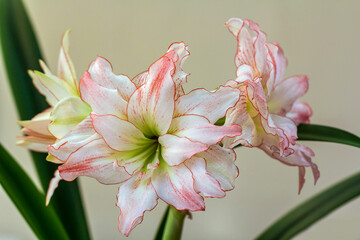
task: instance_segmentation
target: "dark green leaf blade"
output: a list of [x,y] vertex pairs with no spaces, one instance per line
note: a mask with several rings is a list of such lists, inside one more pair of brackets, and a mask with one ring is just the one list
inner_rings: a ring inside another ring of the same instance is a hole
[[360,138],[357,136],[351,133],[337,128],[319,125],[311,124],[300,124],[298,127],[298,140],[322,141],[329,142],[340,143],[357,147],[360,147]]
[[45,195],[39,191],[28,176],[1,144],[0,145],[0,183],[17,208],[23,216],[35,234],[40,239],[69,239],[69,238],[61,222],[55,212],[53,206],[45,206]]
[[290,239],[316,222],[341,206],[347,203],[360,195],[360,172],[332,186],[327,189],[304,202],[290,211],[275,222],[260,235],[255,239],[260,240],[279,240]]
[[[28,120],[48,107],[43,96],[40,95],[33,85],[31,80],[27,73],[28,69],[37,70],[41,70],[38,61],[41,57],[40,49],[37,42],[34,32],[21,0],[0,0],[0,30],[1,46],[5,65],[10,85],[18,110],[20,118],[24,120]],[[71,238],[76,239],[90,239],[88,228],[77,181],[69,183],[60,183],[60,184],[52,199],[55,208],[67,231]],[[44,191],[46,191],[57,165],[45,161],[46,154],[41,153],[31,152],[32,157]]]

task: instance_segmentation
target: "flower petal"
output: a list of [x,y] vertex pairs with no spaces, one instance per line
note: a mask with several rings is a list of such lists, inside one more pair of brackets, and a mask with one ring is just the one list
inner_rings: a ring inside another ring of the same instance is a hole
[[266,83],[266,85],[267,89],[270,94],[278,84],[278,83],[282,81],[284,77],[285,70],[287,66],[287,60],[284,55],[283,51],[280,47],[278,43],[267,43],[266,46],[268,50],[267,61],[270,66],[271,70],[269,78]]
[[206,162],[203,158],[199,158],[194,156],[193,157],[185,162],[185,164],[190,170],[193,174],[194,180],[194,188],[197,192],[202,194],[205,197],[213,197],[220,198],[225,197],[226,193],[222,190],[219,182],[207,172]]
[[69,43],[69,34],[71,31],[69,28],[63,35],[61,43],[61,47],[59,56],[58,65],[58,76],[62,79],[66,81],[69,85],[74,87],[76,90],[77,86],[77,83],[75,70],[72,62],[69,55],[69,48],[70,50]]
[[235,153],[232,149],[228,149],[221,147],[218,145],[212,145],[207,151],[197,154],[196,157],[205,159],[206,163],[206,169],[208,174],[216,179],[220,183],[221,189],[225,191],[232,190],[234,187],[234,180],[239,176],[239,171],[237,167],[234,163],[236,157]]
[[296,125],[299,125],[301,123],[310,123],[310,118],[312,115],[312,110],[310,106],[306,103],[302,102],[301,103],[298,99],[293,105],[291,109],[286,115],[286,116],[294,121]]
[[51,141],[45,143],[43,140],[44,139],[36,139],[26,136],[22,137],[18,137],[18,138],[22,139],[17,142],[16,143],[17,146],[20,146],[36,152],[48,152],[48,148],[53,142],[54,144],[55,139],[54,139]]
[[127,76],[123,75],[115,75],[112,68],[111,63],[106,59],[102,57],[98,57],[95,61],[90,64],[88,71],[90,74],[93,81],[99,85],[106,88],[110,89],[117,90],[121,97],[126,101],[128,101],[130,97],[136,89],[135,85]]
[[[182,66],[184,62],[190,54],[188,50],[188,46],[187,46],[182,42],[175,42],[169,46],[167,53],[164,55],[173,61],[175,65],[174,73],[172,74],[175,85],[175,99],[184,94],[184,91],[182,87],[183,84],[186,83],[188,74],[183,71]],[[139,87],[145,83],[147,75],[148,75],[148,71],[139,74],[132,79],[132,82],[138,87]]]
[[33,81],[33,83],[40,93],[46,97],[46,101],[52,106],[55,106],[61,99],[76,95],[76,91],[70,89],[72,88],[66,83],[61,81],[61,80],[54,76],[49,76],[37,71],[30,71],[28,72],[31,77]]
[[287,78],[279,83],[275,87],[268,100],[268,104],[269,112],[274,114],[283,115],[283,116],[291,110],[296,100],[297,100],[307,92],[308,88],[308,80],[307,76],[303,75],[298,75],[300,76],[295,76]]
[[115,115],[123,119],[127,119],[127,113],[126,115],[127,107],[127,103],[122,96],[121,96],[116,88],[111,89],[103,87],[95,82],[92,78],[89,72],[85,72],[80,81],[80,91],[82,100],[83,100],[91,106],[93,112],[100,115],[111,114]]
[[184,116],[177,117],[173,119],[171,126],[169,130],[169,133],[176,135],[180,137],[184,137],[188,138],[193,141],[198,141],[210,145],[216,144],[220,141],[225,137],[233,137],[241,135],[241,128],[239,125],[225,126],[216,126],[212,124],[205,118],[201,116],[195,115],[182,115]]
[[177,210],[181,210],[200,211],[205,209],[204,199],[194,190],[194,180],[191,171],[183,164],[177,165],[179,166],[170,167],[163,163],[160,163],[159,167],[155,169],[151,178],[152,184],[156,191],[158,197],[170,205],[174,206]]
[[294,145],[297,138],[297,127],[293,121],[286,117],[279,116],[274,114],[272,114],[270,115],[272,120],[279,129],[281,129],[287,138],[290,144]]
[[78,125],[62,138],[57,141],[57,142],[48,148],[49,154],[50,154],[47,159],[48,161],[54,157],[62,163],[66,161],[70,154],[74,152],[82,146],[94,139],[99,139],[102,137],[97,134],[93,128],[92,119],[88,117],[78,124]]
[[61,178],[67,181],[72,181],[76,178],[80,176],[86,176],[91,177],[96,179],[100,182],[104,184],[115,184],[120,183],[132,177],[126,172],[124,168],[119,166],[116,159],[116,154],[117,152],[108,147],[108,145],[101,139],[95,139],[85,144],[78,149],[70,155],[66,162],[58,168]]
[[296,166],[300,167],[299,170],[299,193],[305,181],[304,176],[305,174],[302,167],[311,167],[313,174],[315,184],[318,179],[320,175],[317,165],[312,162],[311,159],[315,155],[313,151],[309,148],[305,146],[299,144],[295,144],[290,147],[292,148],[287,151],[291,151],[291,153],[285,156],[281,156],[279,149],[275,147],[270,148],[270,147],[264,145],[260,147],[263,151],[271,157],[278,160],[283,163],[290,166]]
[[164,56],[150,66],[145,84],[136,90],[129,100],[128,109],[128,119],[148,137],[159,136],[166,133],[170,125],[174,110],[175,86],[171,74],[174,69],[174,63],[169,58]]
[[112,148],[118,151],[127,151],[136,150],[156,141],[145,138],[143,133],[131,123],[112,115],[101,115],[91,114],[95,131],[101,135],[104,139],[107,144]]
[[[238,42],[237,51],[235,58],[235,63],[237,67],[245,64],[249,65],[253,67],[257,76],[263,76],[268,74],[266,66],[266,50],[265,46],[266,36],[259,28],[258,24],[255,23],[247,19],[243,20],[236,18],[231,18],[225,24],[228,28],[231,33],[236,37]],[[254,39],[248,31],[245,26],[249,27],[250,31],[251,29],[255,35]]]
[[119,189],[119,193],[117,195],[117,205],[120,209],[119,222],[119,231],[126,236],[129,236],[130,232],[139,224],[142,222],[145,211],[150,211],[156,207],[158,198],[154,189],[150,182],[151,181],[142,181],[137,177],[133,177],[120,185]]
[[49,184],[49,185],[46,196],[46,200],[45,204],[47,207],[49,203],[52,196],[53,196],[54,192],[58,186],[59,183],[62,179],[59,174],[59,172],[57,169],[54,174],[54,176],[51,180]]
[[48,126],[50,123],[50,115],[52,108],[49,108],[44,111],[38,114],[30,120],[26,121],[18,121],[18,124],[24,127],[21,131],[25,136],[17,136],[18,139],[20,139],[16,144],[16,145],[29,149],[33,151],[42,152],[47,152],[48,146],[54,143],[56,139],[48,130]]
[[72,129],[83,120],[88,117],[91,111],[90,107],[78,97],[68,97],[58,102],[51,114],[50,117],[51,122],[48,127],[49,131],[57,138],[59,139],[63,137]]
[[195,142],[183,137],[179,137],[174,135],[166,134],[159,137],[158,141],[161,146],[161,150],[162,156],[168,165],[172,166],[180,164],[186,160],[190,158],[195,154],[204,151],[208,149],[208,145],[200,142]]
[[138,88],[142,85],[144,84],[148,74],[148,71],[144,71],[146,72],[143,72],[137,75],[131,80],[136,86]]
[[230,126],[236,124],[242,126],[242,134],[233,138],[225,137],[222,142],[225,148],[232,148],[240,144],[248,147],[252,147],[256,142],[252,141],[256,135],[256,126],[249,114],[247,110],[247,99],[245,95],[241,95],[239,100],[234,107],[228,110],[226,114],[226,117],[224,126]]
[[30,120],[24,121],[18,121],[17,123],[20,125],[24,127],[24,128],[43,135],[48,135],[50,136],[51,134],[48,129],[48,125],[50,124],[50,116],[52,109],[53,108],[49,108],[44,111],[38,114]]
[[118,152],[117,159],[119,163],[119,166],[123,166],[127,172],[131,175],[133,175],[137,173],[142,170],[145,171],[152,168],[156,168],[160,160],[159,159],[159,148],[157,144],[151,144],[135,150],[130,151]]
[[167,52],[166,56],[173,60],[175,64],[175,70],[173,74],[173,79],[175,83],[175,98],[176,100],[179,96],[184,95],[184,91],[182,86],[185,82],[186,84],[188,74],[183,71],[182,66],[184,62],[188,57],[191,54],[188,50],[188,46],[187,46],[182,42],[178,42],[180,43],[175,43],[171,44]]
[[208,119],[211,123],[215,123],[219,119],[225,116],[226,111],[231,107],[233,107],[238,100],[240,94],[238,90],[230,87],[221,87],[214,92],[210,92],[204,89],[200,89],[194,90],[189,93],[178,98],[175,104],[175,117],[187,114],[193,114],[202,116]]

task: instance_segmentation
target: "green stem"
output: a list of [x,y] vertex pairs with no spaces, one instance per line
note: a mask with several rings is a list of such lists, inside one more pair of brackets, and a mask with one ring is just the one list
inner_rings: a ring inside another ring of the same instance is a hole
[[167,218],[169,211],[169,206],[168,206],[164,214],[160,224],[159,226],[155,237],[154,240],[161,240],[164,233],[164,230]]
[[184,220],[187,214],[183,211],[179,211],[174,208],[175,207],[170,206],[168,212],[164,229],[163,231],[162,240],[180,240],[181,238],[182,231]]

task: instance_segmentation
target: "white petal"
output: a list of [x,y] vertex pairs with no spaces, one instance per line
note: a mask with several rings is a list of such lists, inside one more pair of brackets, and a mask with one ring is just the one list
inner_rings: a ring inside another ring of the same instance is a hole
[[195,156],[205,159],[206,163],[206,169],[208,174],[215,178],[221,185],[221,189],[225,191],[232,190],[234,187],[234,182],[238,175],[239,175],[239,171],[234,162],[236,158],[235,152],[231,149],[226,149],[216,145],[210,147],[207,151],[198,154]]
[[51,106],[55,106],[57,102],[64,98],[69,97],[75,95],[73,90],[68,90],[71,88],[69,87],[68,87],[66,82],[61,82],[61,80],[54,76],[51,77],[37,71],[29,71],[29,74],[33,80],[33,83],[40,93],[44,95],[45,96],[47,101]]
[[136,87],[132,81],[128,77],[124,75],[114,75],[112,67],[108,60],[102,57],[98,57],[94,62],[92,62],[88,70],[90,74],[93,81],[103,87],[110,89],[117,90],[122,98],[126,101],[128,101],[130,97],[136,89]]
[[70,98],[65,98],[58,102],[55,107],[50,116],[51,123],[49,124],[48,128],[52,135],[59,139],[63,137],[78,124],[87,117],[88,117],[91,111],[90,107],[78,97],[68,97]]
[[310,106],[306,103],[302,102],[298,101],[296,101],[291,109],[286,115],[286,117],[287,117],[294,121],[296,125],[299,125],[301,123],[310,123],[310,118],[312,115],[312,110]]
[[225,116],[226,111],[231,107],[233,107],[238,100],[240,92],[236,89],[229,87],[221,87],[214,92],[210,92],[204,89],[200,89],[194,90],[189,93],[178,98],[175,104],[175,117],[187,114],[193,114],[202,116],[208,119],[211,123],[215,123],[219,119]]
[[71,181],[80,176],[86,176],[91,177],[96,179],[100,182],[104,184],[115,184],[120,183],[130,178],[130,176],[123,167],[118,166],[116,152],[107,146],[103,139],[95,139],[85,144],[78,149],[70,155],[66,162],[58,168],[60,173],[61,178],[67,181]]
[[210,145],[216,144],[220,141],[225,137],[233,137],[241,135],[241,127],[237,125],[227,126],[216,126],[210,123],[206,118],[196,115],[184,115],[173,119],[171,126],[169,130],[169,133],[182,137],[186,137],[193,141],[198,141]]
[[203,158],[199,158],[195,156],[185,162],[185,165],[189,168],[193,175],[194,179],[194,187],[197,192],[202,194],[205,197],[212,197],[221,198],[225,196],[225,192],[222,190],[219,182],[207,172],[206,162]]
[[176,166],[172,167],[161,165],[164,163],[160,163],[160,166],[154,170],[151,180],[154,187],[158,196],[164,201],[170,205],[174,206],[178,210],[182,210],[199,211],[204,210],[205,206],[203,198],[194,190],[194,182],[192,174],[190,170],[183,164]]
[[302,75],[300,76],[296,76],[290,77],[282,81],[275,86],[273,92],[272,92],[268,101],[269,112],[275,114],[284,115],[290,111],[296,101],[307,92],[309,86],[308,84],[308,80],[307,76]]
[[48,130],[48,126],[50,123],[50,116],[52,109],[53,108],[48,108],[43,112],[38,114],[30,120],[24,121],[18,121],[18,124],[29,130],[36,132],[43,135],[51,135],[51,134]]
[[131,97],[128,106],[128,119],[148,137],[159,136],[166,133],[170,125],[174,110],[175,85],[170,73],[174,70],[174,64],[168,57],[162,57],[150,67],[148,73],[145,84],[135,91],[135,92]]
[[119,188],[119,192],[117,195],[117,205],[120,209],[119,222],[119,231],[127,237],[135,227],[142,222],[145,211],[150,211],[156,207],[158,198],[154,189],[150,183],[150,181],[142,181],[137,177],[133,177],[122,184]]
[[61,47],[59,56],[58,65],[58,76],[62,79],[66,81],[69,85],[75,87],[73,88],[77,88],[77,83],[75,70],[72,62],[69,55],[69,48],[70,50],[69,43],[69,38],[68,36],[71,31],[69,28],[63,35],[61,43]]
[[49,152],[52,156],[56,158],[61,162],[65,162],[69,155],[74,152],[82,146],[92,140],[101,138],[101,136],[97,134],[93,128],[91,117],[87,117],[73,129],[61,139],[59,139],[56,143],[49,147]]
[[54,176],[51,180],[49,184],[48,190],[46,196],[46,200],[45,204],[46,206],[48,205],[50,201],[52,196],[53,196],[54,192],[58,186],[59,182],[63,179],[60,177],[59,172],[57,169],[54,174]]
[[100,115],[110,114],[115,115],[123,119],[127,119],[127,103],[125,99],[121,96],[116,88],[111,89],[103,87],[95,82],[90,75],[89,72],[85,72],[80,81],[80,86],[81,98],[91,106],[93,112]]
[[200,142],[196,142],[192,141],[187,138],[180,137],[170,134],[166,134],[159,137],[158,141],[161,146],[161,150],[162,156],[167,163],[171,166],[177,165],[192,157],[195,154],[204,151],[208,149],[208,145]]
[[273,147],[271,148],[267,146],[261,146],[261,149],[266,153],[273,158],[278,160],[283,163],[290,166],[299,166],[299,194],[305,181],[304,177],[305,175],[305,171],[304,167],[311,167],[313,173],[314,179],[315,184],[320,176],[320,174],[317,165],[312,162],[311,157],[315,156],[314,152],[309,148],[303,145],[295,144],[287,151],[291,152],[285,156],[281,156],[279,148]]
[[143,133],[131,123],[112,115],[102,115],[91,114],[95,131],[101,135],[109,146],[114,149],[118,151],[127,151],[136,150],[150,144],[154,143],[156,141],[144,137]]

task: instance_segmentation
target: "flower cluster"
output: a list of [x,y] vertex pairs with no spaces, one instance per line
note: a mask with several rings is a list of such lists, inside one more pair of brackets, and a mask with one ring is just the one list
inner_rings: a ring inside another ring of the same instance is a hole
[[225,85],[240,89],[241,96],[235,107],[229,109],[226,115],[225,127],[234,124],[239,124],[243,130],[241,135],[233,138],[224,139],[224,146],[230,148],[240,144],[247,147],[258,147],[269,155],[285,164],[299,167],[299,194],[305,181],[305,167],[311,166],[316,184],[320,174],[317,167],[311,160],[314,155],[313,151],[308,147],[295,143],[297,136],[297,124],[302,123],[309,123],[312,111],[309,105],[298,100],[308,91],[308,78],[304,75],[300,75],[284,78],[284,73],[287,65],[287,61],[282,50],[277,43],[266,43],[266,34],[260,30],[258,25],[250,20],[243,20],[232,17],[226,24],[229,30],[237,38],[237,51],[235,56],[236,74],[236,79],[228,81]]
[[[234,163],[236,155],[233,149],[237,145],[260,148],[272,157],[288,165],[298,166],[300,175],[300,189],[304,182],[305,167],[311,166],[316,180],[319,175],[316,165],[310,161],[313,153],[309,148],[297,144],[297,124],[310,121],[311,108],[298,100],[308,89],[308,80],[305,75],[282,79],[287,62],[281,49],[276,43],[266,43],[265,34],[259,30],[258,25],[249,20],[231,19],[225,24],[237,39],[238,45],[235,60],[237,70],[236,79],[228,81],[214,91],[198,89],[185,93],[183,86],[188,76],[181,67],[189,55],[188,47],[182,42],[172,44],[166,53],[151,65],[147,70],[131,79],[125,75],[114,75],[110,62],[101,56],[91,63],[88,69],[78,82],[69,56],[68,31],[63,37],[59,60],[58,75],[54,76],[42,61],[43,72],[29,72],[37,88],[46,98],[51,107],[28,121],[18,122],[25,128],[19,144],[33,150],[49,153],[47,160],[60,164],[46,194],[48,203],[60,180],[71,181],[80,176],[92,177],[104,184],[118,184],[117,205],[120,209],[119,231],[128,237],[132,229],[142,222],[144,212],[152,210],[160,199],[179,210],[200,211],[205,209],[204,197],[224,198],[225,192],[234,188],[234,181],[238,174],[238,169]],[[224,124],[219,124],[220,120],[225,118]]]

